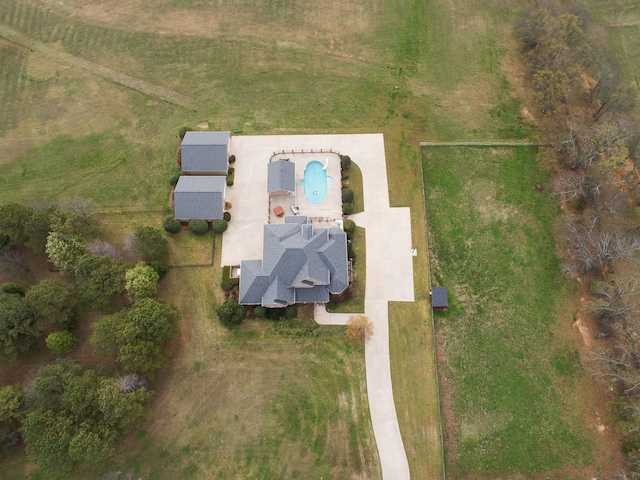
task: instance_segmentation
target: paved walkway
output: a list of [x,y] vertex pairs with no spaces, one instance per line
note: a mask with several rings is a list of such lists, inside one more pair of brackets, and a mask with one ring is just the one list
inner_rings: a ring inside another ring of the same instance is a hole
[[[236,155],[237,160],[234,186],[227,191],[227,200],[233,203],[231,213],[236,218],[243,218],[242,222],[231,221],[224,237],[222,252],[222,265],[236,265],[243,259],[262,258],[262,228],[268,214],[266,203],[266,163],[273,152],[282,150],[330,149],[348,155],[361,168],[363,179],[365,212],[351,216],[357,224],[366,228],[367,267],[364,314],[368,316],[374,327],[373,335],[365,348],[367,390],[373,427],[379,454],[383,480],[406,480],[410,478],[409,468],[396,415],[391,378],[389,348],[388,301],[414,301],[414,295],[410,213],[409,208],[390,208],[383,134],[362,135],[243,136],[232,137],[230,152]],[[321,324],[346,324],[350,315],[340,314],[328,314],[322,306],[315,309],[315,320]]]

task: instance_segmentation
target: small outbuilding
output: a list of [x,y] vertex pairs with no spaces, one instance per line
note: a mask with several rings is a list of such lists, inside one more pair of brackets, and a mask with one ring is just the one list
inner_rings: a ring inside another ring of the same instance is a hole
[[204,220],[211,221],[223,218],[226,186],[226,178],[222,176],[187,176],[183,175],[179,179],[174,192],[174,208],[175,218],[181,221],[200,220]]
[[294,195],[296,187],[295,182],[295,163],[286,159],[274,160],[268,164],[267,189],[269,196]]
[[227,175],[229,165],[228,161],[229,157],[230,131],[187,131],[182,141],[180,154],[182,171],[187,174],[212,175]]
[[448,292],[446,287],[432,287],[431,293],[432,305],[433,310],[445,310],[448,306]]

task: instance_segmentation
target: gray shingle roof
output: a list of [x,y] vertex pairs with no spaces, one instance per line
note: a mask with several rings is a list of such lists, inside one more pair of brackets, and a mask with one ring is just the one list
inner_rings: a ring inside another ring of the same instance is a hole
[[224,211],[224,194],[226,186],[226,181],[225,177],[219,176],[186,176],[182,175],[179,179],[174,192],[174,210],[175,218],[185,221],[198,219],[209,220],[222,219]]
[[338,228],[314,228],[311,224],[291,223],[264,225],[263,260],[243,261],[241,267],[239,303],[244,304],[259,304],[269,307],[275,307],[302,302],[328,302],[329,293],[341,293],[348,285],[348,264],[345,232]]
[[444,308],[448,307],[448,292],[446,287],[432,287],[432,308]]
[[295,179],[295,163],[285,160],[276,160],[268,164],[267,187],[267,192],[270,193],[282,190],[289,192],[295,192],[296,188]]
[[207,131],[199,132],[188,131],[185,135],[181,144],[181,166],[183,171],[188,172],[225,172],[228,168],[228,149],[230,137],[230,132],[211,132]]

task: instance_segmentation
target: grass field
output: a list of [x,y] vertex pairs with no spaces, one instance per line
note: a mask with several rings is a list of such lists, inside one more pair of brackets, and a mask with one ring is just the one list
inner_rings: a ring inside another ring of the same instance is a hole
[[[135,0],[112,2],[27,0],[19,2],[0,2],[0,23],[52,48],[119,71],[193,99],[194,108],[179,107],[108,80],[92,69],[81,69],[0,39],[0,191],[0,203],[88,195],[98,203],[117,243],[131,221],[159,225],[168,203],[168,174],[176,153],[179,127],[238,130],[243,134],[384,132],[389,172],[391,204],[412,207],[412,237],[419,252],[415,265],[417,303],[390,305],[393,387],[403,439],[414,479],[441,478],[435,379],[428,303],[428,269],[418,142],[428,140],[535,139],[535,129],[527,121],[515,92],[522,78],[508,36],[514,2],[356,0],[352,2],[319,2]],[[250,322],[230,334],[216,324],[214,308],[221,301],[219,259],[214,257],[214,268],[174,269],[166,280],[163,295],[180,302],[185,316],[173,366],[160,376],[151,419],[119,451],[116,469],[163,478],[380,478],[364,385],[363,353],[348,346],[339,328],[315,328],[307,319],[299,325]],[[209,261],[211,242],[178,237],[171,261],[179,265]],[[7,464],[19,479],[32,470],[19,455]],[[293,410],[308,412],[296,419]]]
[[433,274],[436,283],[450,287],[450,309],[435,316],[443,348],[441,355],[445,388],[452,392],[449,403],[454,417],[448,419],[447,462],[453,478],[462,478],[475,473],[490,476],[518,473],[528,475],[591,465],[594,445],[585,422],[586,405],[576,397],[586,383],[570,334],[571,310],[561,309],[564,296],[571,293],[569,285],[561,278],[552,231],[556,208],[548,197],[534,190],[532,185],[546,183],[545,172],[541,172],[536,163],[537,148],[451,148],[433,147],[423,149],[424,176],[431,246],[434,253]]

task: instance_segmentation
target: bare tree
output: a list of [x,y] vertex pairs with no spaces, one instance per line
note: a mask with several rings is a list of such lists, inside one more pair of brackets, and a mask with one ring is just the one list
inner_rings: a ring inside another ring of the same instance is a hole
[[101,256],[106,255],[116,259],[120,259],[121,255],[120,251],[112,244],[104,240],[97,239],[87,244],[87,251],[96,255]]
[[[633,276],[627,275],[614,277],[609,283],[604,283],[595,291],[599,296],[597,300],[592,303],[592,311],[596,317],[602,320],[616,320],[625,321],[628,317],[640,304],[640,281]],[[622,335],[624,331],[618,332]]]
[[117,387],[121,392],[126,393],[131,393],[136,391],[142,388],[148,389],[149,385],[147,379],[141,375],[136,373],[130,373],[116,378],[115,383]]
[[564,268],[569,273],[588,272],[596,268],[604,272],[612,269],[613,262],[619,260],[638,261],[637,254],[640,249],[640,242],[635,236],[613,231],[601,229],[597,216],[587,223],[579,222],[574,223],[564,222],[564,238],[569,244],[571,255],[570,261]]
[[59,202],[59,206],[61,209],[68,210],[84,215],[96,215],[97,207],[94,201],[90,199],[85,199],[76,197],[63,200]]
[[27,273],[28,268],[24,258],[16,248],[10,247],[5,247],[0,249],[0,270],[1,270],[13,273]]
[[363,346],[373,335],[373,325],[369,319],[369,318],[363,315],[351,315],[348,321],[346,333],[349,339]]

